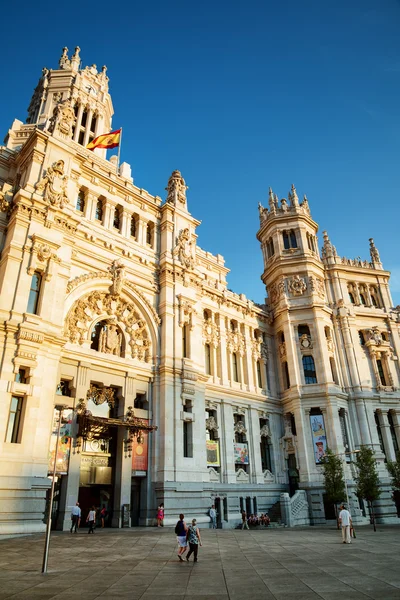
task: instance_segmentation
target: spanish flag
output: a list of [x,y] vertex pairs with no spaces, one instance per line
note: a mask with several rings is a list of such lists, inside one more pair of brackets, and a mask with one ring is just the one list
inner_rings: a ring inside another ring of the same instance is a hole
[[101,148],[110,149],[119,146],[120,142],[121,133],[121,129],[114,131],[107,134],[103,134],[97,137],[90,142],[86,147],[88,149],[93,150],[96,148]]

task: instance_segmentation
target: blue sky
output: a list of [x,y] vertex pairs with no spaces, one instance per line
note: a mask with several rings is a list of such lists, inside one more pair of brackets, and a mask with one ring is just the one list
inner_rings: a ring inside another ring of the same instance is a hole
[[136,185],[164,198],[167,180],[173,169],[180,169],[187,182],[189,211],[203,223],[197,230],[200,247],[225,256],[229,288],[262,303],[265,293],[260,277],[263,268],[260,248],[255,236],[259,225],[257,203],[267,204],[269,185],[282,198],[294,183],[300,196],[307,193],[313,218],[320,224],[319,241],[325,228],[341,256],[369,258],[368,237],[374,237],[385,267],[393,272],[392,290],[395,304],[400,304],[399,218],[400,60],[400,5],[398,0],[274,1],[160,2],[121,2],[114,8],[103,0],[72,5],[23,2],[6,4],[2,10],[2,21],[11,25],[2,29],[2,93],[0,97],[0,125],[5,135],[14,117],[25,119],[31,94],[44,66],[56,69],[62,46],[80,46],[83,64],[107,65],[115,112],[113,126],[124,128],[122,159],[131,164]]

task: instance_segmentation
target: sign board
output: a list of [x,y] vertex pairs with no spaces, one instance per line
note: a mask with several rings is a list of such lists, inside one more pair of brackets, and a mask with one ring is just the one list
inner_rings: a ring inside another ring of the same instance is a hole
[[235,464],[241,464],[245,465],[249,464],[249,456],[247,443],[234,443],[234,460]]
[[206,440],[207,466],[220,467],[220,464],[219,442],[214,440]]
[[326,452],[327,445],[326,438],[326,434],[323,415],[310,415],[310,420],[312,435],[315,458],[316,463],[319,464]]
[[[142,432],[143,444],[138,444],[136,436],[133,440],[132,447],[132,471],[148,471],[148,433]],[[145,423],[148,424],[148,420],[145,420]]]
[[[69,409],[62,411],[62,421],[56,461],[56,472],[59,476],[68,473],[71,444],[71,431],[73,416],[73,412]],[[54,462],[58,428],[59,416],[59,411],[54,408],[52,430],[50,440],[48,473],[52,475],[54,468]]]

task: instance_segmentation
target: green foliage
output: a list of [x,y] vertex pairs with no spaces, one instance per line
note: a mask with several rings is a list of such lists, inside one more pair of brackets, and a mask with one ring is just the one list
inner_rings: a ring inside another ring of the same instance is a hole
[[345,498],[345,485],[342,460],[340,456],[335,456],[331,450],[327,448],[325,455],[321,462],[323,469],[325,493],[328,500],[335,504],[344,500]]
[[396,461],[387,461],[387,468],[392,480],[391,482],[393,491],[396,492],[400,492],[400,455],[398,452],[397,456]]
[[357,484],[356,491],[358,496],[365,499],[370,503],[371,503],[378,499],[381,494],[379,479],[377,471],[377,466],[373,450],[367,446],[361,446],[360,451],[356,456],[357,474],[355,478]]

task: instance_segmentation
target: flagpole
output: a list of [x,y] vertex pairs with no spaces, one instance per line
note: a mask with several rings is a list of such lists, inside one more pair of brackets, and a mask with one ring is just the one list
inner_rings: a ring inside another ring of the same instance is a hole
[[120,129],[120,136],[118,149],[117,164],[117,170],[119,174],[120,159],[120,155],[122,139],[122,126]]

